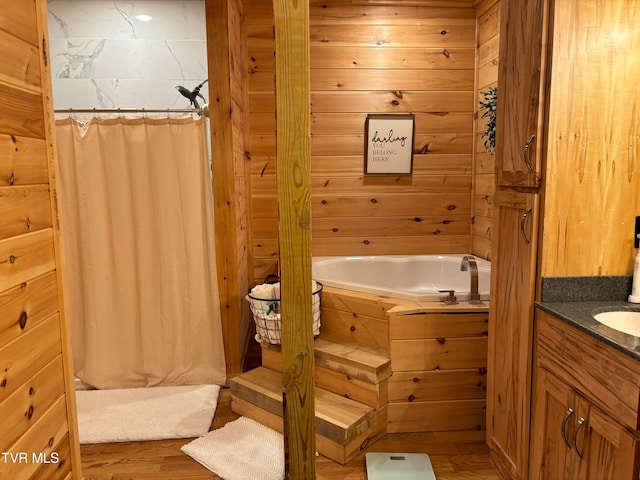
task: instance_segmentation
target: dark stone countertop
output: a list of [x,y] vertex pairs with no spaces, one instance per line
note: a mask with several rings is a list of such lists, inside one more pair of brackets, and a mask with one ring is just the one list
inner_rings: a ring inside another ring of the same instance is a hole
[[563,277],[542,277],[541,301],[534,303],[536,307],[556,317],[589,335],[633,358],[640,362],[640,338],[620,332],[604,325],[593,318],[594,314],[606,311],[627,310],[640,311],[640,304],[633,304],[626,301],[631,290],[632,282],[632,276],[628,275],[620,276],[585,276]]
[[640,311],[640,304],[633,304],[626,301],[616,300],[600,300],[596,301],[543,301],[534,303],[536,307],[556,317],[592,337],[601,341],[640,362],[640,337],[623,333],[602,324],[593,318],[594,314],[607,311],[627,310]]

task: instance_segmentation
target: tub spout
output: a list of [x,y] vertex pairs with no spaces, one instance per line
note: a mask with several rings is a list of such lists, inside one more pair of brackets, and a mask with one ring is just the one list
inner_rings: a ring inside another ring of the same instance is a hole
[[478,269],[477,264],[473,256],[464,256],[461,263],[460,271],[470,271],[471,280],[470,287],[470,292],[468,302],[473,304],[480,303],[480,296],[478,288]]

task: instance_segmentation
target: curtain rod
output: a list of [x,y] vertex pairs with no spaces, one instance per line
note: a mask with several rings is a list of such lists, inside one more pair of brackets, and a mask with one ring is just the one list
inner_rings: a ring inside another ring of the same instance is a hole
[[65,109],[55,109],[53,113],[197,113],[201,115],[203,112],[203,108],[197,109],[154,109],[116,108],[107,109],[103,108],[98,109],[94,108],[88,109],[82,109],[69,108]]

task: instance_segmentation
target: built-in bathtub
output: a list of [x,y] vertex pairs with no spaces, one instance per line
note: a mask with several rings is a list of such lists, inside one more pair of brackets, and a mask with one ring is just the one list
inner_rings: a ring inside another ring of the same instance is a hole
[[[443,290],[454,290],[459,301],[465,301],[470,291],[471,279],[469,271],[461,271],[463,254],[448,254],[446,255],[405,255],[371,256],[313,257],[313,278],[326,286],[420,302],[439,301],[444,297]],[[478,267],[478,279],[479,291],[482,300],[488,300],[490,287],[490,261],[474,257]]]

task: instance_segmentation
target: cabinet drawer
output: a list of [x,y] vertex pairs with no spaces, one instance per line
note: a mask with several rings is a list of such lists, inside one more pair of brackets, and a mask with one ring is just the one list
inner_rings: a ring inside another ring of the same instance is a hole
[[550,371],[609,415],[625,426],[635,430],[640,428],[638,415],[640,394],[640,363],[554,317],[539,311],[536,313],[537,325],[537,353],[539,365]]
[[56,400],[64,394],[62,355],[59,355],[14,392],[0,404],[0,432],[4,432],[0,440],[0,451],[5,451],[33,425],[37,422]]
[[395,372],[390,379],[390,402],[434,401],[443,400],[484,399],[486,395],[486,379],[487,375],[485,367],[476,369],[449,370],[422,372],[424,371],[402,372]]
[[61,353],[61,335],[59,315],[55,314],[19,338],[0,348],[0,403],[16,391],[47,364]]
[[486,336],[488,332],[488,312],[483,313],[427,313],[411,315],[393,316],[390,319],[389,331],[391,340],[429,338],[462,337]]
[[462,369],[487,367],[487,337],[472,337],[468,338],[450,338],[403,340],[390,341],[391,349],[392,368],[393,372],[402,371],[431,370]]

